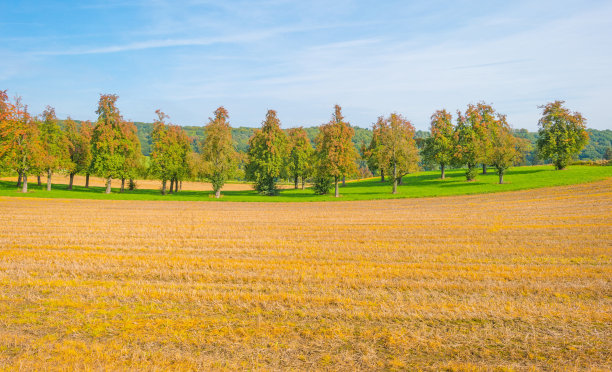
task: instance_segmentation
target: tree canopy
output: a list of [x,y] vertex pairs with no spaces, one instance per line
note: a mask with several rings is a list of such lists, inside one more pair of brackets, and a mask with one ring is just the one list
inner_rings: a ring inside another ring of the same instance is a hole
[[585,125],[586,121],[580,112],[572,112],[563,106],[564,101],[555,101],[539,107],[543,109],[542,116],[538,123],[539,127],[537,145],[540,156],[545,159],[550,159],[558,170],[564,169],[574,157],[584,148],[588,141],[588,135]]
[[444,109],[438,110],[431,116],[430,137],[426,138],[423,151],[423,155],[426,161],[440,165],[441,174],[441,178],[445,179],[445,168],[452,163],[455,152],[455,142],[454,127],[452,121],[452,115]]
[[298,189],[298,183],[300,176],[302,179],[302,186],[304,183],[304,178],[309,174],[311,160],[313,152],[313,148],[305,130],[301,127],[293,128],[288,130],[288,136],[289,148],[288,169],[289,175],[294,179],[294,187]]
[[334,181],[335,191],[335,196],[339,198],[338,182],[339,178],[356,171],[355,159],[357,158],[357,153],[352,141],[354,131],[348,122],[345,121],[339,105],[335,105],[334,109],[334,113],[330,122],[321,126],[319,134],[316,141],[317,172],[320,179],[332,177]]
[[204,173],[206,177],[211,182],[216,199],[220,197],[220,191],[226,182],[234,173],[236,166],[236,152],[233,146],[231,131],[231,127],[229,121],[229,114],[225,108],[221,105],[214,113],[214,118],[209,118],[209,122],[205,128],[205,138],[202,144],[202,156]]
[[275,195],[277,192],[277,182],[278,178],[285,175],[286,171],[286,160],[288,148],[286,134],[280,127],[280,121],[275,110],[268,110],[265,120],[262,123],[261,129],[256,130],[249,141],[247,172],[247,179],[254,181],[255,190],[262,194],[269,195]]

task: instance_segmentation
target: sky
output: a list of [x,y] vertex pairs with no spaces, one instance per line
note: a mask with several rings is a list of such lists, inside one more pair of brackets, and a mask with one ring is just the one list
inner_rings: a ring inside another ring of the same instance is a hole
[[427,130],[433,111],[444,108],[454,113],[480,101],[491,104],[515,128],[536,130],[542,104],[563,99],[570,110],[582,112],[591,128],[612,130],[612,1],[430,1],[388,0],[369,1],[199,0],[177,1],[152,0],[24,1],[0,0],[0,90],[8,90],[9,97],[20,95],[33,114],[41,113],[47,105],[54,107],[59,117],[94,121],[99,94],[118,94],[118,107],[125,119],[152,123],[157,108],[169,115],[172,123],[183,125],[205,125],[219,105],[228,109],[232,126],[259,126],[269,108],[277,111],[283,127],[316,126],[329,121],[335,104],[342,105],[344,117],[354,126],[370,127],[378,116],[396,112],[408,118],[418,130]]

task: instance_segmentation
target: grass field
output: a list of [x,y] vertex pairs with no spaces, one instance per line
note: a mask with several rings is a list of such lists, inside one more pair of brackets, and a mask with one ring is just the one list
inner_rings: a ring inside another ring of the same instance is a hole
[[[485,195],[331,203],[222,203],[0,198],[0,369],[46,370],[133,369],[252,370],[459,369],[612,369],[612,179],[587,184]],[[556,173],[535,168],[534,180]],[[516,186],[520,172],[507,177]],[[563,174],[573,175],[584,168],[572,168]],[[411,185],[402,188],[408,196]]]
[[[398,194],[392,196],[390,182],[382,183],[378,178],[349,182],[340,189],[341,198],[334,198],[333,194],[321,196],[314,194],[310,189],[302,190],[285,189],[281,191],[280,195],[271,197],[258,195],[249,184],[228,183],[222,192],[221,201],[278,202],[329,201],[344,201],[401,198],[410,198],[490,193],[575,184],[595,181],[612,177],[612,167],[592,166],[571,166],[562,171],[555,171],[552,166],[527,166],[510,169],[502,185],[498,185],[498,176],[491,169],[488,175],[479,175],[475,182],[465,182],[464,170],[449,170],[445,180],[439,179],[439,172],[423,172],[407,175],[404,179],[404,184],[398,188]],[[149,180],[137,181],[140,186],[138,190],[119,193],[117,188],[113,189],[114,193],[108,195],[103,193],[103,179],[92,178],[92,187],[87,189],[78,185],[73,191],[66,190],[66,177],[53,176],[65,183],[54,185],[51,192],[46,191],[46,181],[43,176],[43,186],[38,186],[30,179],[28,197],[93,199],[136,200],[218,201],[212,197],[210,183],[185,182],[182,191],[177,194],[162,196],[159,191],[161,181]],[[9,181],[0,181],[0,196],[23,196],[16,187],[13,179]],[[77,185],[85,184],[82,176],[75,181]],[[115,180],[112,186],[119,187],[119,182]]]

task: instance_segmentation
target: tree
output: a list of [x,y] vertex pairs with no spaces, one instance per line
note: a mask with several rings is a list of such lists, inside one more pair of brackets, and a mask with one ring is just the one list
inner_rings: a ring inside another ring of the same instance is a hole
[[604,153],[603,158],[605,160],[612,160],[612,147],[607,147]]
[[125,160],[125,132],[123,129],[124,121],[119,111],[116,106],[117,95],[108,94],[106,95],[101,95],[96,113],[98,114],[98,118],[92,134],[92,170],[106,179],[106,193],[111,193],[111,182],[113,177],[120,177],[124,168]]
[[135,126],[132,122],[122,121],[121,128],[122,133],[119,150],[123,158],[123,162],[119,170],[118,176],[121,180],[121,185],[120,192],[124,192],[125,188],[125,180],[128,179],[132,182],[132,180],[142,173],[142,169],[144,168],[144,160],[141,149],[141,145],[137,135],[137,131]]
[[338,180],[356,170],[355,160],[357,156],[355,148],[352,142],[354,131],[348,122],[345,122],[339,105],[335,105],[334,113],[330,122],[321,126],[316,142],[317,174],[316,178],[320,181],[330,177],[334,179],[335,197],[339,197]]
[[302,180],[302,185],[304,185],[306,175],[308,171],[313,149],[310,141],[305,130],[301,127],[293,128],[288,130],[289,152],[288,171],[294,181],[294,188],[298,190],[298,183],[300,176]]
[[503,184],[503,177],[507,169],[520,159],[522,155],[521,148],[523,141],[514,136],[512,128],[507,124],[505,116],[499,114],[497,124],[491,127],[491,136],[492,150],[490,160],[490,164],[496,168],[499,179],[499,184]]
[[231,127],[228,121],[229,116],[227,110],[221,105],[214,113],[214,118],[209,118],[209,122],[205,128],[205,138],[202,144],[202,158],[205,177],[210,180],[216,198],[220,198],[220,192],[226,181],[234,173],[236,166],[236,152],[233,146],[231,131]]
[[69,174],[69,190],[73,189],[74,176],[78,173],[84,172],[88,172],[91,164],[91,133],[93,128],[90,122],[83,122],[79,125],[69,117],[64,123],[66,135],[69,143],[69,151],[70,159],[73,165]]
[[167,181],[171,176],[171,157],[169,153],[170,143],[168,135],[168,128],[165,119],[169,117],[159,110],[155,110],[158,118],[154,123],[154,127],[151,133],[152,143],[152,151],[150,155],[151,166],[150,171],[162,180],[162,187],[161,191],[162,195],[166,195],[166,187]]
[[386,121],[388,123],[385,127],[386,129],[381,132],[381,140],[383,147],[382,151],[386,154],[382,157],[388,160],[384,166],[392,176],[393,184],[392,194],[396,194],[398,181],[407,174],[418,169],[419,154],[414,138],[415,130],[411,123],[402,116],[393,112]]
[[456,146],[454,159],[456,163],[467,166],[466,177],[468,181],[474,180],[477,172],[476,167],[477,163],[482,163],[483,167],[483,174],[486,174],[486,165],[490,163],[493,146],[491,140],[491,134],[494,127],[499,124],[499,117],[491,106],[481,102],[475,105],[470,104],[466,110],[465,115],[458,111],[457,125],[455,131],[455,140]]
[[[191,151],[191,140],[185,131],[179,125],[169,125],[169,135],[171,139],[172,146],[170,152],[172,156],[171,181],[171,191],[175,193],[179,191],[179,184],[189,173],[189,162],[188,158]],[[174,182],[174,191],[172,188]]]
[[564,101],[556,101],[539,107],[543,109],[542,117],[539,121],[539,125],[537,145],[540,156],[544,159],[550,159],[557,170],[562,170],[568,165],[573,156],[577,155],[588,142],[588,135],[585,124],[586,120],[579,112],[571,112],[567,108],[563,107]]
[[151,136],[153,140],[151,158],[151,171],[162,180],[162,194],[166,195],[166,183],[170,179],[170,193],[178,192],[178,184],[185,176],[189,174],[189,167],[190,139],[181,127],[174,125],[166,124],[165,119],[169,117],[158,109],[157,112],[158,118],[155,124]]
[[[0,165],[4,168],[8,168],[7,162],[8,163],[11,152],[11,148],[13,144],[13,133],[15,118],[15,107],[9,100],[6,91],[0,91]],[[19,176],[19,182],[21,179],[21,173]]]
[[267,111],[266,118],[262,123],[262,128],[255,131],[253,135],[249,140],[248,158],[248,162],[246,171],[247,179],[254,181],[255,190],[264,195],[275,195],[277,192],[277,179],[286,173],[287,143],[286,133],[280,129],[280,121],[277,117],[276,111],[272,110]]
[[17,97],[14,104],[10,103],[8,99],[5,91],[0,91],[0,159],[3,159],[7,166],[15,170],[19,175],[22,187],[22,192],[26,193],[28,189],[27,175],[33,169],[40,169],[42,165],[41,161],[43,150],[38,129],[38,123],[29,114],[26,107],[21,103],[21,99]]
[[452,121],[452,115],[445,110],[437,110],[431,117],[430,136],[425,141],[423,152],[424,157],[428,162],[438,164],[441,172],[441,179],[445,179],[445,170],[446,166],[452,163],[455,150],[455,144],[454,127]]
[[382,134],[387,128],[388,122],[381,116],[377,118],[377,122],[372,125],[372,138],[369,146],[365,149],[364,154],[369,169],[373,171],[380,171],[381,182],[385,182],[385,170],[383,165],[389,161],[384,156],[388,153],[384,151],[384,146],[381,139],[382,138]]
[[41,121],[39,125],[39,131],[41,142],[43,148],[42,165],[42,170],[47,173],[47,191],[50,191],[52,186],[52,176],[55,171],[63,169],[71,170],[74,166],[70,157],[70,143],[66,135],[61,129],[57,120],[54,108],[47,106],[43,112],[41,117]]

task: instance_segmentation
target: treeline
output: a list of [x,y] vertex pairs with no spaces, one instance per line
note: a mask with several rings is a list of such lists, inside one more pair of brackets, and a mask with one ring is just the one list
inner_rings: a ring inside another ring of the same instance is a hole
[[206,180],[211,183],[216,197],[220,197],[220,191],[228,179],[245,179],[253,182],[255,188],[260,194],[273,195],[278,192],[278,182],[290,179],[296,188],[312,182],[314,192],[326,195],[332,188],[339,197],[339,184],[347,179],[379,174],[382,180],[390,178],[394,194],[404,175],[425,168],[439,168],[443,179],[447,167],[466,167],[466,181],[475,179],[479,166],[485,174],[488,167],[494,167],[502,184],[504,174],[509,167],[524,163],[529,154],[537,150],[538,158],[553,162],[557,169],[562,169],[587,145],[588,137],[582,116],[563,107],[563,102],[558,101],[544,105],[538,136],[532,139],[528,138],[529,132],[513,130],[502,115],[485,103],[469,105],[464,112],[458,111],[455,117],[444,109],[432,114],[430,132],[417,132],[409,120],[396,113],[380,117],[370,130],[355,128],[343,117],[341,107],[336,105],[330,121],[316,128],[291,128],[284,131],[274,109],[268,111],[259,129],[230,127],[228,110],[220,106],[204,127],[183,127],[169,123],[167,115],[157,109],[157,120],[151,125],[125,121],[116,105],[118,97],[114,95],[101,95],[96,112],[98,117],[95,123],[57,120],[54,109],[49,106],[40,116],[32,116],[19,98],[10,101],[5,91],[0,91],[0,166],[18,173],[18,186],[27,191],[28,176],[46,174],[47,190],[51,189],[51,177],[56,171],[70,174],[70,190],[76,173],[85,174],[87,187],[90,174],[106,178],[106,193],[109,193],[112,178],[121,179],[121,192],[135,187],[134,178],[141,177],[160,179],[162,194],[179,192],[183,180]]
[[[594,161],[596,160],[607,159],[607,152],[612,151],[612,130],[587,129],[589,137],[589,141],[585,147],[577,156],[576,160]],[[535,165],[544,164],[546,160],[538,158],[537,145],[538,132],[530,132],[526,129],[514,129],[515,136],[525,139],[529,142],[520,165]],[[238,127],[231,129],[234,148],[239,152],[246,153],[248,149],[248,140],[253,134],[256,128],[248,127]],[[135,122],[141,144],[143,155],[150,156],[152,141],[151,134],[153,127],[153,123]],[[352,141],[359,152],[363,143],[369,144],[372,138],[373,134],[372,130],[368,128],[352,127],[355,131],[355,135]],[[204,126],[181,126],[193,140],[192,144],[194,148],[204,139]],[[318,134],[319,127],[304,127],[309,139],[313,145]],[[415,130],[415,139],[420,147],[423,139],[430,136],[429,131]],[[424,168],[428,168],[428,164],[424,164]]]

